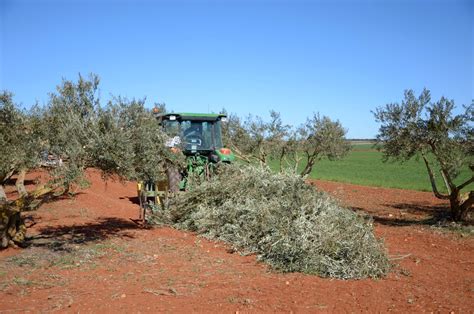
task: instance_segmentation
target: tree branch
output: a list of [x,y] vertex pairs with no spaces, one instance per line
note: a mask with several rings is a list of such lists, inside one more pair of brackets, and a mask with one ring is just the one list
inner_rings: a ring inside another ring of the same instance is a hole
[[429,144],[433,153],[438,161],[441,167],[441,170],[445,184],[449,185],[449,189],[448,190],[452,191],[456,190],[456,186],[450,176],[445,163],[444,162],[438,155],[437,153],[437,149],[436,145],[432,142],[429,143]]
[[294,173],[296,174],[298,170],[299,166],[300,163],[303,158],[304,157],[299,157],[297,153],[296,152],[295,158],[295,162]]
[[235,145],[231,144],[232,149],[235,153],[236,156],[241,159],[248,163],[251,163],[251,160],[249,156],[242,153]]
[[18,174],[18,176],[16,182],[16,186],[18,193],[20,197],[26,196],[28,194],[26,189],[24,185],[24,182],[26,174],[26,169],[21,169]]
[[459,191],[460,190],[462,189],[471,183],[473,183],[474,181],[474,176],[473,176],[465,182],[460,185],[457,187]]
[[7,180],[11,178],[15,172],[15,168],[13,165],[11,169],[1,180],[2,180],[1,183],[4,184],[5,184]]
[[451,194],[452,192],[451,188],[446,177],[444,172],[441,169],[440,172],[446,187],[448,191],[448,194]]
[[424,161],[429,175],[430,181],[432,188],[433,192],[437,198],[442,199],[446,199],[446,200],[450,198],[449,195],[447,195],[439,193],[439,192],[436,185],[434,174],[431,168],[427,159],[423,153],[422,152],[422,157]]

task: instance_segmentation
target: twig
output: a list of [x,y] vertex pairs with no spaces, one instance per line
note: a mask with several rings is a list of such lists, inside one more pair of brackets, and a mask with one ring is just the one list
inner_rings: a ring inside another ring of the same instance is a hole
[[408,254],[399,256],[391,258],[388,259],[391,260],[391,261],[404,259],[412,255],[411,253]]
[[156,290],[148,289],[144,289],[143,292],[149,293],[153,294],[157,296],[163,295],[168,296],[175,296],[177,295],[177,291],[175,289],[171,288],[167,289],[160,289]]

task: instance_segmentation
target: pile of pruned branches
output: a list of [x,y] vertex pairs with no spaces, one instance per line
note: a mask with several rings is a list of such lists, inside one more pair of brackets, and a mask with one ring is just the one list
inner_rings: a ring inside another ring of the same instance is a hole
[[350,210],[342,207],[328,195],[306,184],[300,176],[288,173],[274,173],[264,167],[248,166],[240,167],[234,166],[221,166],[219,175],[215,176],[209,181],[190,187],[188,192],[176,196],[165,210],[157,210],[152,218],[152,222],[170,224],[178,228],[194,231],[208,238],[222,240],[230,244],[238,251],[244,254],[257,254],[259,258],[278,270],[288,272],[301,272],[345,279],[383,276],[389,270],[389,263],[383,244],[374,236],[372,223]]

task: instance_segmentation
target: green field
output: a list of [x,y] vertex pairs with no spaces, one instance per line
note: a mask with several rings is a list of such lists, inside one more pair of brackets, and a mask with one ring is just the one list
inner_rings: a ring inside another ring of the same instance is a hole
[[[408,189],[426,191],[431,191],[431,187],[425,165],[421,159],[417,161],[414,159],[404,163],[390,162],[383,163],[382,158],[382,153],[374,149],[371,144],[363,143],[365,144],[354,144],[352,150],[347,157],[341,160],[337,161],[322,160],[316,164],[308,178],[351,183],[361,185]],[[468,179],[472,174],[468,168],[464,168],[455,182],[462,182]],[[438,189],[445,190],[441,177],[437,172]],[[278,162],[273,161],[269,164],[272,169],[278,169]],[[474,184],[470,184],[465,190],[470,190],[474,189]]]

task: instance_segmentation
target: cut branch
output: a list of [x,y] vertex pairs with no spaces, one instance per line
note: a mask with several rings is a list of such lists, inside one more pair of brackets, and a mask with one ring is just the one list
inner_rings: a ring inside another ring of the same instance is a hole
[[252,156],[249,156],[242,153],[235,145],[231,144],[231,147],[237,157],[248,163],[251,163],[252,160],[251,159]]

